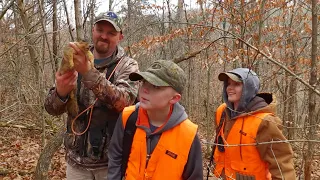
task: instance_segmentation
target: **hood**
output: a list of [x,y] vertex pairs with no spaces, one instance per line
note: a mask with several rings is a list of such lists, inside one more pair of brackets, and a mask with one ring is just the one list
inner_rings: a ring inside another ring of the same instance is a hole
[[[271,113],[275,115],[276,115],[276,97],[274,96],[270,93],[258,93],[248,104],[245,109],[244,113],[243,113],[231,118],[238,118],[243,116],[247,116],[248,114],[265,113]],[[230,111],[228,112],[227,110],[228,114]]]
[[252,109],[247,109],[250,111],[248,112],[252,112],[256,113],[258,112],[265,113],[271,113],[276,115],[277,114],[276,110],[277,110],[276,104],[277,105],[276,97],[273,94],[269,93],[261,93],[257,94],[256,98],[259,98],[264,100],[266,104],[267,105],[263,107],[259,107],[255,108],[254,104],[251,108],[250,105],[251,103],[247,106]]
[[[152,133],[149,127],[149,123],[147,113],[146,115],[146,110],[139,108],[139,114],[138,118],[137,123],[136,122],[137,127],[144,129],[146,131],[147,135],[152,135],[159,134],[172,128],[179,124],[188,118],[188,116],[185,111],[184,107],[178,103],[175,103],[173,106],[172,113],[168,121],[159,129]],[[139,106],[140,103],[138,103],[137,102],[136,107]]]
[[[249,103],[257,94],[259,90],[260,86],[260,82],[258,77],[256,73],[253,71],[247,68],[238,68],[227,72],[238,75],[241,79],[243,83],[243,88],[242,93],[239,104],[237,109],[234,109],[232,103],[228,101],[228,97],[226,91],[227,85],[227,81],[224,81],[223,95],[223,99],[224,101],[227,105],[228,109],[230,109],[230,116],[231,118],[235,117],[244,112],[245,112],[246,108],[246,107]],[[231,110],[236,110],[234,111]]]

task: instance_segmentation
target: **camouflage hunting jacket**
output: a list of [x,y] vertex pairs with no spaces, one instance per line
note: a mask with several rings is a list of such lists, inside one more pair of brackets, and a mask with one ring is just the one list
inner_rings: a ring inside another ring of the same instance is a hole
[[[112,58],[102,65],[97,65],[83,76],[78,78],[77,97],[77,101],[81,112],[89,106],[93,104],[96,98],[98,99],[93,108],[91,121],[89,122],[89,118],[90,111],[88,111],[75,120],[73,128],[77,132],[83,132],[86,128],[89,123],[90,124],[87,132],[82,135],[75,135],[72,130],[71,125],[73,118],[69,113],[66,124],[66,130],[64,138],[64,143],[66,150],[66,162],[72,166],[89,170],[103,168],[107,167],[108,163],[108,147],[115,124],[120,112],[127,106],[132,105],[136,99],[138,87],[138,82],[129,81],[129,74],[133,72],[138,72],[138,65],[135,60],[126,56],[122,47],[118,46],[117,50],[112,57]],[[66,112],[66,106],[68,99],[64,101],[58,97],[55,87],[50,89],[45,101],[45,109],[49,114],[58,116]],[[109,81],[105,74],[111,69],[115,67],[114,75]]]

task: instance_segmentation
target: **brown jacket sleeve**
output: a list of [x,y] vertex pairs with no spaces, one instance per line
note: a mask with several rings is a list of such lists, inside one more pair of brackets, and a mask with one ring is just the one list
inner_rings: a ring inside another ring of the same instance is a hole
[[[119,64],[115,71],[114,76],[114,84],[113,84],[105,78],[105,73],[101,73],[95,68],[91,70],[82,77],[82,81],[84,85],[88,88],[92,90],[95,95],[99,100],[110,108],[112,108],[121,113],[124,107],[131,105],[134,101],[137,95],[138,87],[138,82],[133,82],[129,80],[129,74],[133,72],[138,72],[138,63],[134,60],[126,56]],[[51,88],[45,100],[45,108],[48,113],[52,115],[59,115],[63,114],[66,110],[66,102],[62,101],[58,96],[56,92],[55,88]]]
[[100,72],[94,68],[87,73],[82,77],[82,81],[87,88],[91,89],[97,98],[103,103],[109,106],[119,112],[120,112],[127,106],[132,105],[137,95],[138,87],[138,82],[133,82],[129,80],[129,75],[133,72],[138,72],[138,65],[136,61],[130,58],[125,57],[119,64],[115,72],[114,80],[114,84],[113,84],[105,78],[105,74]]
[[[293,161],[293,152],[291,147],[289,143],[274,143],[272,144],[263,144],[256,146],[259,152],[262,159],[268,163],[269,170],[272,176],[273,180],[283,179],[286,180],[295,180],[295,173]],[[277,117],[272,115],[268,115],[264,119],[260,125],[258,130],[256,139],[258,143],[261,142],[269,142],[273,140],[276,141],[283,140],[287,140],[284,136],[281,131],[281,127],[276,125],[281,125],[281,120]]]
[[60,99],[57,94],[56,89],[55,87],[54,87],[50,89],[48,94],[45,100],[44,106],[47,112],[51,115],[55,115],[57,116],[63,114],[66,110],[66,105],[67,99],[65,102]]

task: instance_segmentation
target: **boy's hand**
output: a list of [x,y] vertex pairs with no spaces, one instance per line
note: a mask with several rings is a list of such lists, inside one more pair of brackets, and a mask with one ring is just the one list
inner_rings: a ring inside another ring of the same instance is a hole
[[73,57],[74,65],[75,70],[81,74],[82,75],[83,75],[89,71],[92,67],[90,62],[84,51],[79,48],[75,43],[71,42],[68,44],[74,49],[74,53]]
[[74,71],[69,71],[64,74],[63,75],[58,72],[55,74],[56,82],[56,89],[59,97],[64,98],[73,90],[77,82],[78,73],[77,72],[73,70]]

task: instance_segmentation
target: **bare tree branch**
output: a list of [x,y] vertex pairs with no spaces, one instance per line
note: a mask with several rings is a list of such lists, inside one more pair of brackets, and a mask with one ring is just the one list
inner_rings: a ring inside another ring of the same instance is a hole
[[273,150],[272,145],[274,144],[271,144],[270,147],[270,149],[275,160],[279,171],[281,174],[281,175],[282,178],[280,178],[284,180],[283,174],[278,161]]
[[319,96],[320,96],[320,92],[313,86],[308,83],[301,78],[296,75],[295,73],[290,70],[284,65],[274,59],[263,52],[259,49],[249,43],[248,43],[242,39],[238,37],[235,36],[238,40],[244,43],[251,48],[257,51],[257,52],[265,57],[271,62],[275,64],[283,69],[291,75],[296,79],[313,91]]
[[274,140],[266,142],[260,142],[245,144],[219,144],[211,141],[203,140],[201,141],[205,144],[215,145],[217,146],[230,147],[247,146],[254,146],[266,144],[270,144],[283,143],[300,142],[307,142],[320,143],[320,140],[307,140],[301,139],[299,140],[280,140],[274,141]]
[[41,131],[43,129],[38,128],[34,126],[28,126],[16,124],[5,123],[1,123],[0,121],[0,127],[16,128],[20,129],[35,130]]
[[177,57],[179,58],[174,58],[174,60],[172,60],[176,63],[179,63],[185,60],[189,60],[188,59],[196,57],[196,55],[200,54],[203,51],[207,50],[210,46],[216,42],[221,39],[228,38],[224,36],[222,37],[220,37],[210,43],[209,45],[202,49],[191,53],[187,56]]
[[[313,86],[308,83],[301,78],[296,75],[295,73],[290,70],[284,65],[279,62],[266,54],[256,47],[247,42],[236,35],[231,33],[228,31],[222,30],[224,29],[217,28],[210,26],[211,27],[218,30],[225,32],[226,32],[234,37],[234,39],[236,39],[242,42],[251,48],[255,50],[260,54],[264,56],[268,60],[278,66],[285,70],[287,72],[300,82],[316,93],[319,97],[320,96],[320,92]],[[206,25],[195,24],[193,25],[200,26],[205,26],[206,28]],[[170,23],[172,23],[171,21]],[[193,54],[192,52],[191,54]]]
[[14,4],[14,0],[11,0],[3,10],[0,15],[0,20],[1,20],[9,8]]

